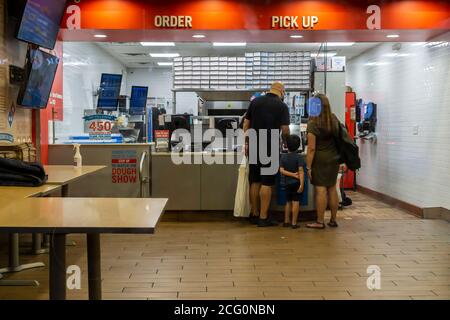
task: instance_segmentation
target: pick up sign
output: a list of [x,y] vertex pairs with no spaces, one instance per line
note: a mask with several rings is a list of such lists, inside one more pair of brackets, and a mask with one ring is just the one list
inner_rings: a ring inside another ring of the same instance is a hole
[[87,125],[89,135],[89,139],[94,140],[111,140],[111,131],[113,126],[113,122],[117,119],[115,116],[109,115],[95,114],[97,115],[91,115],[83,117],[83,118]]

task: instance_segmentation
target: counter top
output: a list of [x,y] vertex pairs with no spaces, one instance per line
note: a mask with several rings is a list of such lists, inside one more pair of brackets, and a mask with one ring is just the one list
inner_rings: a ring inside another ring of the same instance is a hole
[[[151,143],[92,143],[84,144],[80,143],[81,147],[96,146],[96,147],[101,146],[151,146],[156,144],[153,142],[149,142]],[[53,144],[49,144],[49,146],[70,146],[74,144],[75,144],[75,142],[73,143],[65,143]]]
[[[202,152],[185,152],[181,153],[175,152],[152,152],[151,156],[171,156],[172,154],[181,155],[188,155],[192,156],[205,155],[213,155],[234,156],[241,155],[241,153],[239,152],[211,152],[206,151]],[[306,153],[298,153],[302,156],[306,156]]]
[[221,152],[223,151],[215,152],[209,152],[205,151],[203,152],[152,152],[151,156],[167,156],[176,155],[183,156],[181,155],[195,156],[214,155],[231,156],[235,156],[241,153],[237,152]]

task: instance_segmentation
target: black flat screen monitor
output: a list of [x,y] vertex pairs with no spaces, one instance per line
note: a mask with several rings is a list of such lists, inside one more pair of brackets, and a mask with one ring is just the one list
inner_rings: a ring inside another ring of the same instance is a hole
[[66,0],[28,0],[26,3],[16,37],[20,40],[50,49],[54,48],[65,6]]
[[138,86],[132,86],[131,94],[129,111],[130,115],[141,115],[145,114],[145,110],[147,103],[148,87]]
[[100,88],[99,92],[99,96],[97,104],[97,108],[101,110],[110,111],[116,111],[117,109],[120,91],[122,79],[122,74],[109,74],[103,73],[101,76]]
[[239,128],[239,117],[215,117],[214,120],[214,127],[221,132],[222,136],[225,137],[227,133],[227,130],[235,130]]
[[184,129],[190,131],[192,114],[173,114],[175,115],[170,115],[170,122],[166,122],[166,128],[172,131],[179,129]]
[[25,68],[25,81],[20,89],[17,101],[18,104],[25,107],[36,108],[41,109],[46,107],[48,102],[49,97],[55,76],[59,61],[57,57],[37,49],[29,49],[27,53],[27,58]]

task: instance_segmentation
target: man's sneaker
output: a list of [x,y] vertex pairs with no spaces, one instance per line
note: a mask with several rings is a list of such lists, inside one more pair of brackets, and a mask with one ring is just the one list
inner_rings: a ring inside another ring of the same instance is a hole
[[268,227],[277,226],[278,224],[278,223],[271,221],[266,218],[267,219],[259,219],[257,224],[259,228],[260,227]]

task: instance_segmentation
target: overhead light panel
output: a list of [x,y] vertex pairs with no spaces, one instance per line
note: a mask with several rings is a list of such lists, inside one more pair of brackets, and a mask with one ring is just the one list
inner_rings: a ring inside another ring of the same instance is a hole
[[143,46],[151,46],[155,47],[160,46],[175,46],[175,43],[173,42],[141,42],[139,43]]
[[150,53],[149,55],[154,58],[173,58],[181,56],[178,54],[180,53]]
[[97,38],[107,38],[107,35],[101,34],[95,34],[94,37]]
[[247,43],[245,42],[213,42],[213,46],[217,46],[217,47],[221,46],[226,47],[226,46],[233,47],[243,47],[247,45]]
[[303,35],[290,35],[290,38],[303,38]]
[[355,42],[326,42],[327,46],[339,47],[340,46],[353,46]]
[[389,62],[381,61],[373,61],[371,62],[366,63],[363,65],[368,66],[383,66],[391,64]]
[[383,54],[383,56],[388,57],[406,57],[412,55],[408,53],[386,53],[388,54]]
[[445,41],[439,41],[435,42],[431,42],[425,43],[425,46],[429,48],[434,48],[445,47],[449,46],[449,42]]
[[173,66],[173,63],[171,62],[157,62],[158,66]]
[[385,36],[388,38],[397,38],[400,36],[397,34],[389,34]]
[[205,38],[206,36],[202,34],[196,34],[191,37],[195,38]]

